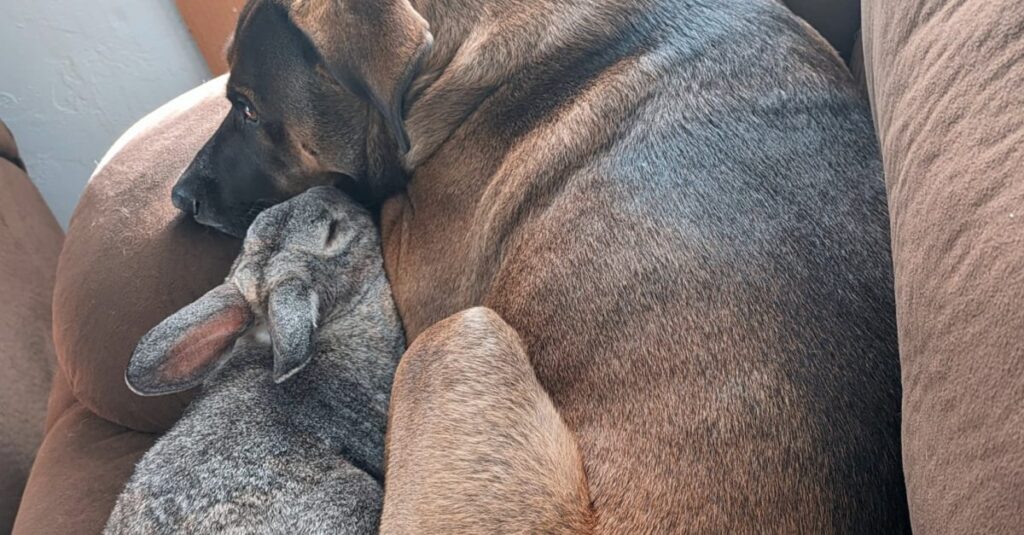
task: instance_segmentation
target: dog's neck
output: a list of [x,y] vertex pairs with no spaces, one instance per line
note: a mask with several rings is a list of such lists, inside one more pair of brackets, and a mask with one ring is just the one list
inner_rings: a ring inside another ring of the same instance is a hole
[[520,2],[501,0],[482,2],[475,0],[412,0],[412,4],[429,23],[434,41],[430,54],[408,92],[406,125],[411,147],[403,159],[403,167],[410,173],[431,157],[476,109],[505,82],[525,69],[551,64],[551,59],[561,57],[569,50],[578,55],[589,47],[599,49],[607,44],[639,10],[634,3],[615,0],[543,0],[530,3],[528,9]]

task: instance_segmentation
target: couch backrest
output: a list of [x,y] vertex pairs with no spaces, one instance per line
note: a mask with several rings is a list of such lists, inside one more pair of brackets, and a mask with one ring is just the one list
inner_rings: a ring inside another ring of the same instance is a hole
[[883,156],[890,206],[903,384],[903,452],[913,528],[922,533],[1020,533],[1024,526],[1024,3],[1019,0],[870,0],[865,3],[863,28],[866,72]]

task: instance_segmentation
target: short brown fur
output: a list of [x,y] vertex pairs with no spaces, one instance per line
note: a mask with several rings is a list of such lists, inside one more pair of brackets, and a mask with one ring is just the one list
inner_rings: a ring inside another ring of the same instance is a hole
[[389,420],[386,499],[380,532],[391,534],[441,533],[450,534],[489,533],[590,533],[594,522],[579,447],[535,376],[518,335],[493,312],[484,308],[474,308],[447,319],[426,330],[406,352],[396,374]]

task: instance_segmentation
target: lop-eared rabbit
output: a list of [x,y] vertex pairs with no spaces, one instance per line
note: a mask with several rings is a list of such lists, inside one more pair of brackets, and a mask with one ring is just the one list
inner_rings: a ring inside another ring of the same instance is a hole
[[184,390],[202,384],[201,392],[178,423],[143,457],[115,506],[106,533],[375,533],[382,508],[384,440],[391,381],[405,341],[382,264],[379,235],[369,214],[335,189],[321,186],[262,213],[253,224],[226,282],[162,322],[141,339],[125,375],[131,389],[148,396]]

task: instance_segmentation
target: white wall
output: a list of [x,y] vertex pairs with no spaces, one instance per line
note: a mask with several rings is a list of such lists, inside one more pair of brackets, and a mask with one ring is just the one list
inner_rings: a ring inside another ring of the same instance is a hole
[[157,106],[211,77],[172,0],[0,0],[0,117],[12,130],[29,173],[61,224],[66,225],[82,191],[99,159],[126,128]]

